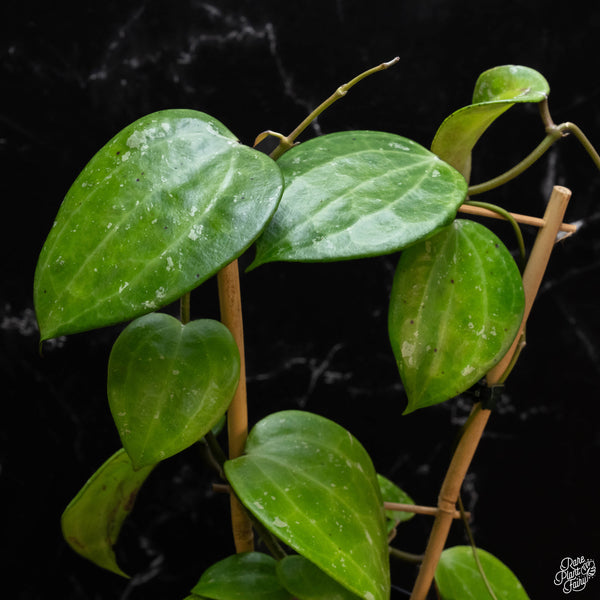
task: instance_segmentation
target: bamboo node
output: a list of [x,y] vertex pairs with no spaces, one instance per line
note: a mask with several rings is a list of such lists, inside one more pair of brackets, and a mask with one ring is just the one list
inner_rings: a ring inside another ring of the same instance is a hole
[[456,502],[446,498],[440,497],[438,499],[438,506],[437,510],[442,513],[448,514],[454,516],[456,512]]

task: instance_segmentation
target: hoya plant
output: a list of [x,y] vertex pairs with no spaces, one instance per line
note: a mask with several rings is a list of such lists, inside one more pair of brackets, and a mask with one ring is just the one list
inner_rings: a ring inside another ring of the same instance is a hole
[[[269,130],[257,135],[257,145],[269,136],[278,144],[270,154],[241,144],[215,117],[193,110],[165,110],[144,116],[116,134],[90,161],[69,189],[42,249],[35,274],[34,301],[42,341],[126,322],[108,358],[107,399],[122,444],[88,480],[62,514],[63,537],[76,552],[103,568],[125,577],[114,552],[122,525],[147,477],[157,465],[195,444],[203,444],[212,456],[216,488],[229,493],[235,552],[203,572],[189,593],[188,600],[289,600],[387,600],[394,585],[412,589],[412,600],[424,599],[434,582],[443,600],[494,598],[527,599],[527,594],[508,566],[475,545],[444,548],[452,520],[461,516],[470,532],[458,495],[498,389],[511,371],[523,342],[525,323],[558,232],[573,233],[574,227],[562,223],[570,190],[556,186],[543,217],[517,215],[471,198],[506,183],[533,164],[554,142],[571,133],[581,142],[599,168],[600,158],[580,129],[571,123],[554,124],[548,109],[549,86],[543,76],[529,67],[510,65],[489,69],[477,79],[471,104],[452,113],[439,128],[429,149],[396,133],[379,131],[341,131],[297,143],[309,123],[366,76],[394,65],[396,59],[364,72],[341,87],[287,136]],[[389,300],[389,340],[407,398],[405,414],[446,402],[470,390],[477,399],[459,440],[435,506],[416,506],[407,493],[377,472],[376,462],[352,433],[330,419],[305,411],[289,410],[272,413],[250,427],[246,397],[242,315],[237,260],[247,250],[254,254],[248,270],[268,269],[271,262],[333,262],[400,253]],[[514,168],[489,182],[470,184],[471,157],[478,140],[495,120],[518,103],[538,104],[545,137],[537,148]],[[423,512],[435,518],[415,583],[390,581],[390,558],[407,558],[399,549],[401,522]],[[190,320],[190,292],[216,275],[222,318]],[[518,260],[484,223],[485,216],[510,220],[520,249]],[[538,225],[540,232],[527,261],[518,221]],[[179,301],[179,319],[162,309]],[[228,447],[222,448],[219,430],[226,422]]]

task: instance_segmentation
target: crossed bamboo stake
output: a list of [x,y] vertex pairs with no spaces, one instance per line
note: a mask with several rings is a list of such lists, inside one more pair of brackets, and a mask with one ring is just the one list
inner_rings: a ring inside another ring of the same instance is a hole
[[[434,578],[436,568],[445,545],[455,513],[460,490],[482,435],[491,412],[479,403],[474,406],[468,425],[459,441],[439,493],[437,512],[421,566],[410,600],[425,600]],[[523,285],[525,293],[525,309],[521,327],[511,347],[504,357],[486,376],[487,387],[492,387],[501,382],[505,372],[521,348],[525,325],[540,285],[559,231],[564,228],[562,221],[572,192],[565,187],[555,186],[550,197],[541,225],[523,275]]]
[[[462,485],[490,415],[491,411],[477,403],[473,409],[462,436],[458,443],[440,490],[437,507],[392,506],[388,508],[434,515],[435,519],[417,579],[410,600],[424,600],[431,586],[440,557],[446,543],[452,521],[458,516],[456,505]],[[487,385],[492,388],[502,382],[507,370],[523,346],[523,332],[559,231],[569,234],[576,230],[574,226],[562,223],[571,193],[566,187],[554,186],[543,219],[513,214],[515,220],[540,227],[523,275],[523,285],[525,293],[525,308],[521,327],[511,347],[504,357],[486,376]],[[240,351],[241,365],[240,382],[227,414],[229,453],[229,458],[235,458],[243,453],[248,431],[243,329],[238,265],[236,260],[217,273],[221,314],[221,320],[231,330]],[[254,535],[250,518],[234,494],[230,494],[233,536],[237,553],[254,550]],[[485,216],[498,217],[495,213],[477,207],[463,206],[460,211]]]

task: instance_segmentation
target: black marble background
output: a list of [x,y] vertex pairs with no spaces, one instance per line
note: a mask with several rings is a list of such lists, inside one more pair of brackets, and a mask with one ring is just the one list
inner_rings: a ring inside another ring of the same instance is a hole
[[[404,2],[333,0],[287,2],[268,0],[96,2],[68,3],[5,0],[0,9],[0,193],[3,229],[0,310],[2,413],[0,424],[0,503],[1,585],[14,599],[182,599],[206,567],[233,552],[225,498],[211,492],[212,477],[193,448],[159,466],[141,493],[135,510],[124,526],[118,552],[120,564],[134,576],[129,582],[86,563],[66,546],[59,533],[59,514],[92,472],[120,446],[106,403],[105,381],[108,353],[120,327],[59,339],[39,357],[31,288],[37,256],[64,194],[85,163],[117,131],[140,116],[159,109],[185,107],[212,113],[248,144],[265,128],[288,132],[336,87],[365,69],[400,55],[399,65],[362,83],[321,117],[303,137],[345,129],[381,129],[404,135],[428,146],[439,123],[450,112],[468,103],[478,73],[499,64],[524,64],[540,70],[551,84],[550,105],[555,121],[575,121],[600,145],[600,61],[598,49],[600,10],[594,2],[431,0]],[[463,490],[478,544],[501,558],[517,573],[532,598],[562,598],[552,579],[564,555],[600,559],[598,506],[600,335],[597,294],[600,263],[600,175],[575,141],[566,138],[523,177],[484,198],[513,210],[541,216],[552,183],[564,184],[574,191],[567,219],[581,224],[579,233],[557,246],[530,321],[527,347],[494,414]],[[243,277],[251,422],[277,409],[300,408],[331,417],[350,429],[370,451],[378,470],[405,488],[418,503],[434,505],[455,433],[470,409],[464,398],[401,418],[405,400],[386,335],[386,308],[396,256],[328,265],[267,265]],[[502,117],[479,144],[472,182],[482,181],[513,165],[544,136],[534,108],[520,105]],[[399,531],[396,546],[421,553],[432,521],[419,516]],[[210,281],[193,295],[193,316],[217,317],[215,285]],[[394,584],[410,590],[415,576],[414,567],[394,567]],[[578,598],[599,597],[599,575]],[[450,543],[466,543],[459,524],[453,528]],[[493,227],[512,245],[511,231],[501,224]],[[530,245],[536,232],[525,230]],[[408,597],[396,589],[392,598]]]

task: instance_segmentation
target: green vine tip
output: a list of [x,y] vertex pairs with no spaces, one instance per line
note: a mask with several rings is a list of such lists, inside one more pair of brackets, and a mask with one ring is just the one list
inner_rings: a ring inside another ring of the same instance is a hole
[[400,57],[396,57],[391,60],[380,64],[365,71],[346,83],[338,87],[335,92],[315,109],[287,136],[268,131],[262,133],[257,136],[255,145],[266,138],[270,134],[280,139],[280,142],[270,155],[272,159],[276,160],[289,149],[295,145],[295,140],[322,112],[328,108],[335,102],[346,95],[349,89],[370,75],[380,71],[385,70],[394,65],[400,60]]
[[399,55],[393,59],[387,62],[382,63],[372,68],[365,71],[354,78],[345,84],[339,87],[337,91],[342,96],[346,94],[348,90],[363,79],[375,73],[389,68],[399,62],[400,59]]
[[399,62],[400,58],[401,57],[397,56],[391,60],[387,62],[382,63],[382,66],[381,64],[382,69],[386,69],[394,65],[398,62]]

